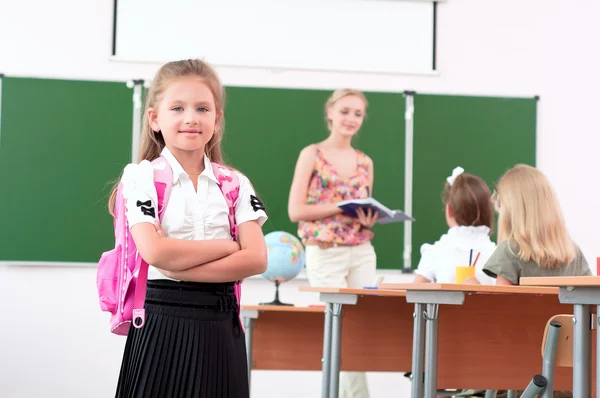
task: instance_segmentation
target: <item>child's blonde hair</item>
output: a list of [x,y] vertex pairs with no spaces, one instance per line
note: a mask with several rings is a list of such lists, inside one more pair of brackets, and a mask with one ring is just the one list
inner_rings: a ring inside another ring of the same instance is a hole
[[[151,161],[159,157],[166,143],[160,131],[156,132],[152,130],[147,112],[148,108],[157,108],[169,84],[175,80],[185,77],[200,77],[211,91],[214,98],[217,116],[221,115],[220,121],[205,149],[206,154],[211,161],[223,164],[221,145],[225,123],[223,113],[225,102],[225,91],[215,70],[204,61],[196,59],[190,59],[165,63],[158,71],[147,94],[143,116],[139,160],[147,160]],[[112,215],[116,198],[118,181],[111,194],[109,201],[109,210]]]
[[541,268],[556,268],[570,263],[576,258],[576,248],[567,230],[559,203],[554,191],[545,175],[536,168],[528,165],[518,164],[503,175],[498,183],[494,198],[499,211],[498,226],[498,237],[500,242],[506,240],[516,243],[519,251],[518,255],[524,261],[534,260]]
[[331,129],[332,125],[331,121],[328,116],[328,112],[330,108],[334,106],[339,100],[348,96],[355,96],[360,98],[364,102],[365,108],[365,119],[366,117],[366,109],[368,106],[368,102],[364,93],[358,90],[351,89],[345,88],[347,89],[339,89],[333,92],[331,96],[328,99],[325,105],[325,120],[329,129]]

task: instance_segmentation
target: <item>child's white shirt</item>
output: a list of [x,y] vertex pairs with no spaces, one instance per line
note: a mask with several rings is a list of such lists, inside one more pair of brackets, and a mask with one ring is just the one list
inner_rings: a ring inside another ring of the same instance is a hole
[[[165,147],[161,154],[166,159],[173,171],[173,186],[161,224],[166,236],[173,238],[192,240],[231,239],[228,214],[229,209],[214,174],[210,160],[204,155],[204,170],[198,178],[197,189],[195,191],[191,180],[180,164],[170,151]],[[128,205],[139,201],[151,200],[154,209],[156,209],[156,193],[154,187],[152,165],[148,162],[143,162],[139,165],[130,165],[126,168],[122,178],[124,195],[127,200],[127,217],[130,227],[141,222],[154,223],[156,218],[141,211],[141,207]],[[266,212],[258,205],[256,194],[247,177],[237,171],[240,185],[239,194],[235,212],[236,223],[240,225],[248,221],[257,221],[262,226],[267,219]],[[164,275],[156,268],[150,265],[147,279],[171,279]]]
[[482,272],[483,267],[496,248],[496,244],[489,238],[490,229],[485,226],[459,226],[450,228],[435,244],[422,244],[421,249],[421,258],[415,273],[424,277],[432,282],[443,283],[456,283],[456,266],[464,266],[469,265],[470,250],[473,249],[473,262],[479,251],[481,253],[476,263],[476,277],[481,284],[495,285],[495,280]]

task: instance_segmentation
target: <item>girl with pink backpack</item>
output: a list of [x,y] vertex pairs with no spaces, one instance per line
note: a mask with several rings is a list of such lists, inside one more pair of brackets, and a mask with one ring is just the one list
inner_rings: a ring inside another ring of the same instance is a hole
[[[116,220],[123,214],[126,218],[125,244],[119,245],[119,236],[115,250],[104,254],[100,262],[98,280],[101,304],[118,322],[110,322],[114,333],[128,334],[116,393],[116,397],[205,397],[240,398],[249,397],[248,376],[244,331],[239,317],[240,281],[247,277],[263,273],[267,265],[267,251],[261,227],[267,218],[263,204],[256,195],[247,177],[237,171],[222,165],[221,144],[223,133],[224,88],[214,70],[200,59],[169,62],[160,68],[147,95],[142,131],[140,163],[127,165],[109,203]],[[134,258],[138,265],[132,269],[114,266],[125,253]],[[131,276],[125,279],[106,270],[110,264]],[[145,298],[143,309],[133,305],[133,322],[127,302],[133,302],[132,295],[137,303]],[[132,281],[138,285],[129,294],[127,285]]]

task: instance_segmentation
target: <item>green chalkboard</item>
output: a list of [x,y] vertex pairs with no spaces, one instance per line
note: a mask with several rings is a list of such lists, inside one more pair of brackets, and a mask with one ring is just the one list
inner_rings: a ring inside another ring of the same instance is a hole
[[[112,221],[106,203],[112,185],[131,158],[132,92],[124,83],[20,78],[3,78],[0,141],[0,182],[4,188],[0,197],[0,219],[3,227],[0,233],[0,261],[95,262],[113,243]],[[415,98],[414,130],[413,225],[412,266],[418,262],[420,244],[437,240],[446,229],[440,196],[445,178],[457,164],[483,177],[491,186],[508,167],[520,162],[535,164],[536,101],[532,99],[473,97],[416,94]],[[300,150],[307,145],[324,139],[328,134],[323,117],[323,107],[331,91],[240,87],[227,87],[227,96],[224,150],[227,162],[246,174],[265,203],[270,218],[264,228],[265,233],[282,230],[295,234],[298,226],[290,222],[287,213],[287,201],[295,164]],[[391,208],[404,208],[405,121],[405,96],[401,93],[366,92],[369,103],[367,119],[355,140],[355,146],[369,155],[375,163],[374,196]],[[402,269],[403,224],[375,225],[375,243],[379,269]]]
[[[446,177],[450,175],[454,167],[461,166],[468,172],[479,176],[485,180],[492,191],[495,183],[506,170],[518,163],[525,163],[535,166],[536,154],[536,98],[503,98],[433,95],[424,95],[416,94],[414,101],[414,122],[413,211],[416,221],[413,225],[412,246],[412,266],[416,267],[420,257],[420,246],[425,242],[434,243],[447,229],[441,197]],[[496,241],[495,235],[491,238]]]
[[[224,151],[228,162],[248,176],[265,204],[270,218],[263,228],[265,234],[274,231],[286,231],[296,235],[298,226],[290,222],[287,212],[288,194],[298,154],[303,147],[326,138],[328,134],[324,119],[324,104],[332,91],[227,87],[226,123],[224,143]],[[404,117],[405,99],[401,93],[376,93],[366,92],[369,104],[368,117],[355,140],[355,146],[366,153],[373,159],[375,166],[374,196],[392,208],[402,208],[404,192],[404,167],[405,129]],[[378,268],[397,269],[401,267],[402,259],[403,228],[401,224],[376,226],[374,244],[378,258]]]
[[110,181],[117,179],[123,167],[131,159],[132,91],[122,83],[17,78],[5,77],[2,86],[2,98],[0,144],[0,182],[2,186],[0,197],[0,261],[96,262],[103,251],[110,249],[113,244],[112,220],[107,210],[107,199],[110,192]]

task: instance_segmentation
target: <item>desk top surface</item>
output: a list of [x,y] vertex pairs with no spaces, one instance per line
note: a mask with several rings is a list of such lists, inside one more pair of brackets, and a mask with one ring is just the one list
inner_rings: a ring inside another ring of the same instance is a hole
[[299,291],[306,292],[330,293],[339,294],[352,294],[370,296],[391,296],[402,297],[406,296],[406,292],[402,290],[396,290],[398,289],[391,290],[383,288],[383,284],[377,289],[368,289],[346,288],[324,287],[303,286],[299,287]]
[[557,287],[564,286],[585,286],[600,287],[600,276],[576,276],[574,277],[526,277],[520,278],[520,284],[523,286],[553,286]]
[[498,285],[463,284],[429,283],[382,283],[380,288],[389,290],[432,291],[456,291],[480,293],[492,293],[515,294],[558,294],[558,288],[554,287],[547,287],[550,285],[540,286],[520,286]]
[[312,312],[323,313],[325,310],[325,305],[305,306],[292,306],[270,305],[242,305],[242,310],[249,310],[268,311],[291,312]]

